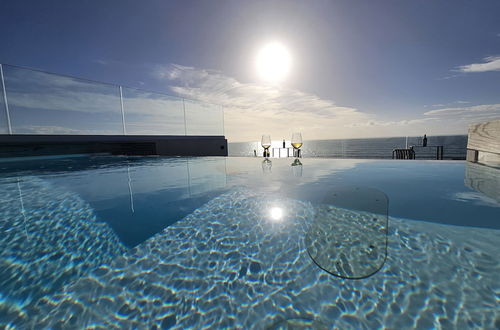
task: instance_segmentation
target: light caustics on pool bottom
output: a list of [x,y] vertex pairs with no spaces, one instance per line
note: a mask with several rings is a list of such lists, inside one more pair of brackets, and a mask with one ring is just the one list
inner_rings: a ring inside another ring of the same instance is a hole
[[[113,261],[109,260],[88,274],[64,285],[56,291],[16,311],[18,315],[10,315],[18,326],[53,327],[63,324],[68,326],[139,327],[144,325],[162,327],[224,327],[262,328],[292,319],[313,320],[328,327],[355,328],[426,326],[493,327],[498,320],[497,300],[499,287],[496,278],[498,263],[495,258],[497,234],[485,229],[474,229],[391,219],[387,264],[375,275],[362,280],[348,280],[333,276],[318,268],[309,258],[303,238],[315,213],[312,204],[278,197],[261,196],[242,190],[229,192],[216,198],[184,219],[169,227],[165,231]],[[269,209],[277,206],[285,210],[280,222],[269,217]],[[352,217],[351,212],[339,209],[336,217]],[[95,250],[107,257],[108,251]]]
[[112,258],[123,254],[126,250],[109,226],[97,220],[91,207],[74,193],[59,189],[46,181],[35,177],[25,177],[22,182],[15,179],[1,180],[0,187],[1,196],[0,211],[1,218],[0,226],[0,294],[7,306],[22,306],[51,292],[56,288],[102,264],[111,262]]
[[317,266],[335,276],[348,279],[361,279],[373,275],[382,268],[387,256],[388,213],[388,200],[386,195],[375,189],[363,187],[337,187],[326,194],[321,204],[314,206],[314,221],[310,224],[305,239],[306,250]]
[[[11,236],[3,245],[10,254],[6,268],[22,276],[8,278],[11,285],[0,303],[0,323],[22,327],[75,328],[88,326],[137,328],[146,326],[151,328],[186,327],[276,328],[295,325],[305,327],[373,328],[383,326],[391,328],[423,327],[498,328],[500,315],[497,309],[500,289],[496,276],[500,270],[497,254],[498,230],[453,226],[393,218],[378,228],[372,218],[381,219],[382,224],[388,219],[368,212],[355,212],[341,201],[334,201],[346,208],[307,202],[275,192],[264,192],[254,189],[231,188],[145,242],[127,251],[106,224],[96,221],[92,208],[77,195],[35,176],[9,182],[10,203],[1,211],[15,222],[2,227]],[[383,264],[373,276],[354,280],[331,275],[312,261],[307,236],[322,226],[333,224],[326,219],[336,219],[339,227],[358,222],[349,230],[359,232],[371,225],[374,231],[366,231],[362,240],[349,239],[337,234],[318,230],[312,238],[332,243],[340,242],[349,268],[341,267],[340,271],[347,269],[360,273],[367,270],[356,260],[370,260],[372,265]],[[384,237],[388,242],[386,253],[374,254],[372,250],[383,251]],[[368,202],[366,210],[375,211],[378,204]],[[5,295],[23,287],[29,288],[17,295]],[[58,280],[49,275],[51,271],[63,274]],[[32,281],[34,274],[41,274],[31,287],[26,284]],[[18,249],[29,240],[31,245]]]

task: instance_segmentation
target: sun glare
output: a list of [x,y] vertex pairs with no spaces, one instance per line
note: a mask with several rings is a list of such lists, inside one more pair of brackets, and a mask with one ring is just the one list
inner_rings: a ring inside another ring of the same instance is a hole
[[279,207],[272,207],[270,211],[270,215],[272,220],[278,222],[282,220],[283,218],[283,210]]
[[260,79],[270,83],[277,83],[283,81],[287,76],[289,72],[291,64],[291,56],[287,49],[282,44],[275,42],[266,45],[259,51],[256,62],[257,72]]

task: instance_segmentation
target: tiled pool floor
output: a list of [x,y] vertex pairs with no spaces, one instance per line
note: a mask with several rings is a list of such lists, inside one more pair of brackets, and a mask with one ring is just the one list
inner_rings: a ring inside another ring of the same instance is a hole
[[[266,328],[281,320],[296,318],[316,319],[328,327],[370,329],[382,327],[395,328],[436,328],[498,328],[500,321],[498,306],[500,295],[498,248],[499,232],[485,229],[461,227],[391,218],[389,225],[389,240],[387,260],[381,271],[366,279],[350,280],[335,277],[318,268],[305,251],[304,238],[315,211],[310,203],[273,196],[261,196],[246,190],[235,190],[216,198],[184,219],[124,255],[31,305],[15,322],[22,325],[71,328],[89,326],[105,329],[114,328],[205,328]],[[273,222],[265,211],[272,205],[278,205],[287,210],[281,222]]]

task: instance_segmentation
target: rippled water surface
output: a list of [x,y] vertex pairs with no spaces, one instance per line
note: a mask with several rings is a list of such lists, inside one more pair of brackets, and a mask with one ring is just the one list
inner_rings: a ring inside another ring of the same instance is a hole
[[313,329],[434,328],[500,328],[500,259],[498,255],[500,236],[500,204],[494,185],[500,183],[500,170],[490,168],[486,170],[464,162],[307,159],[211,158],[172,158],[99,156],[0,162],[0,325],[24,328],[198,328]]

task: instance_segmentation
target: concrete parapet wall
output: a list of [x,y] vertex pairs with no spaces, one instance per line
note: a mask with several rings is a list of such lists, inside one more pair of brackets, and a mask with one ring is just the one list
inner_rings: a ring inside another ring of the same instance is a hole
[[153,155],[176,156],[227,156],[227,141],[224,136],[152,136],[112,135],[0,135],[0,157],[15,157],[48,155],[71,154],[100,153],[106,153],[128,155]]
[[470,125],[468,134],[467,157],[467,161],[476,162],[486,164],[500,164],[500,120],[497,120]]

